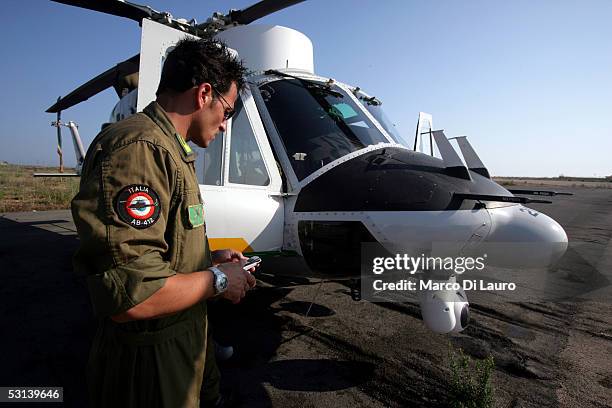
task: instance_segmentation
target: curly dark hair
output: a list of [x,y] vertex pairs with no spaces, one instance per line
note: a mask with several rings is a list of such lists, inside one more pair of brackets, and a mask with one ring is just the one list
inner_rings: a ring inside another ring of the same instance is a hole
[[245,78],[247,70],[240,60],[231,55],[227,47],[223,42],[213,39],[195,39],[185,38],[177,43],[174,49],[169,53],[163,66],[160,83],[156,95],[158,96],[162,93],[168,91],[183,92],[195,86],[208,82],[220,93],[226,93],[229,89],[232,82],[236,83],[239,92],[246,88]]

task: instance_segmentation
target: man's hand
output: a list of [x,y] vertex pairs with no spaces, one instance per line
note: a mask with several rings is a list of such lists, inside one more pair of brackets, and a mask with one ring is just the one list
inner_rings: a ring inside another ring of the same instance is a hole
[[242,268],[244,261],[240,262],[231,262],[223,263],[216,266],[228,277],[228,286],[221,296],[229,300],[234,304],[239,303],[249,289],[255,286],[256,280],[251,274]]
[[240,252],[233,249],[222,249],[220,250],[212,251],[211,253],[213,265],[216,266],[223,263],[232,262],[239,262],[248,259]]
[[[223,249],[210,252],[212,257],[213,266],[217,266],[220,264],[230,262],[238,262],[243,266],[248,258],[246,257],[239,251],[230,248],[228,249]],[[252,266],[254,267],[248,269],[248,273],[254,273],[257,266]],[[251,287],[255,286],[254,283]]]

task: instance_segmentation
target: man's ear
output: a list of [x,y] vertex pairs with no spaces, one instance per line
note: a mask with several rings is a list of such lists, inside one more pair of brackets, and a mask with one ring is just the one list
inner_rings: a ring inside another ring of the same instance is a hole
[[198,86],[196,93],[196,105],[199,110],[213,99],[212,91],[212,86],[208,83],[203,83]]

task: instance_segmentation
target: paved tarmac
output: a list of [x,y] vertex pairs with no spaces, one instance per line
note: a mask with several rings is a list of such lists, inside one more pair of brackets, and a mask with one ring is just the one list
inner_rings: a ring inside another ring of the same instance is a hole
[[[572,188],[573,197],[554,197],[554,204],[533,206],[558,220],[567,231],[571,245],[557,269],[545,277],[548,283],[572,294],[558,299],[517,302],[487,295],[471,297],[472,323],[462,334],[436,335],[425,329],[417,303],[376,303],[351,301],[349,289],[343,283],[268,276],[263,268],[258,286],[239,306],[218,305],[216,329],[221,340],[235,344],[236,356],[222,367],[225,386],[231,378],[238,406],[249,407],[408,407],[447,407],[450,376],[448,349],[461,347],[467,354],[479,358],[491,354],[497,363],[492,379],[497,407],[612,407],[612,293],[612,190]],[[68,211],[0,214],[0,273],[4,281],[0,288],[1,349],[0,386],[64,386],[65,406],[86,407],[84,372],[89,342],[95,326],[84,283],[72,273],[70,257],[79,243]]]

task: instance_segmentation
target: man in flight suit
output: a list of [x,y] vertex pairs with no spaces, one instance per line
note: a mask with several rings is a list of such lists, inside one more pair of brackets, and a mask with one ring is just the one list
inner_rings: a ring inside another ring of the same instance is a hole
[[81,178],[80,190],[72,202],[72,212],[80,239],[80,246],[74,258],[75,272],[85,275],[90,296],[99,325],[90,353],[88,368],[88,383],[92,407],[188,407],[215,406],[219,401],[219,376],[208,331],[206,299],[219,295],[237,304],[256,280],[241,268],[245,258],[238,252],[230,250],[210,252],[207,241],[203,202],[199,189],[194,164],[195,156],[187,142],[206,148],[218,132],[224,132],[238,94],[244,86],[245,67],[231,55],[223,44],[212,40],[186,40],[179,42],[164,63],[156,100],[139,113],[106,128],[94,139],[88,151]]

